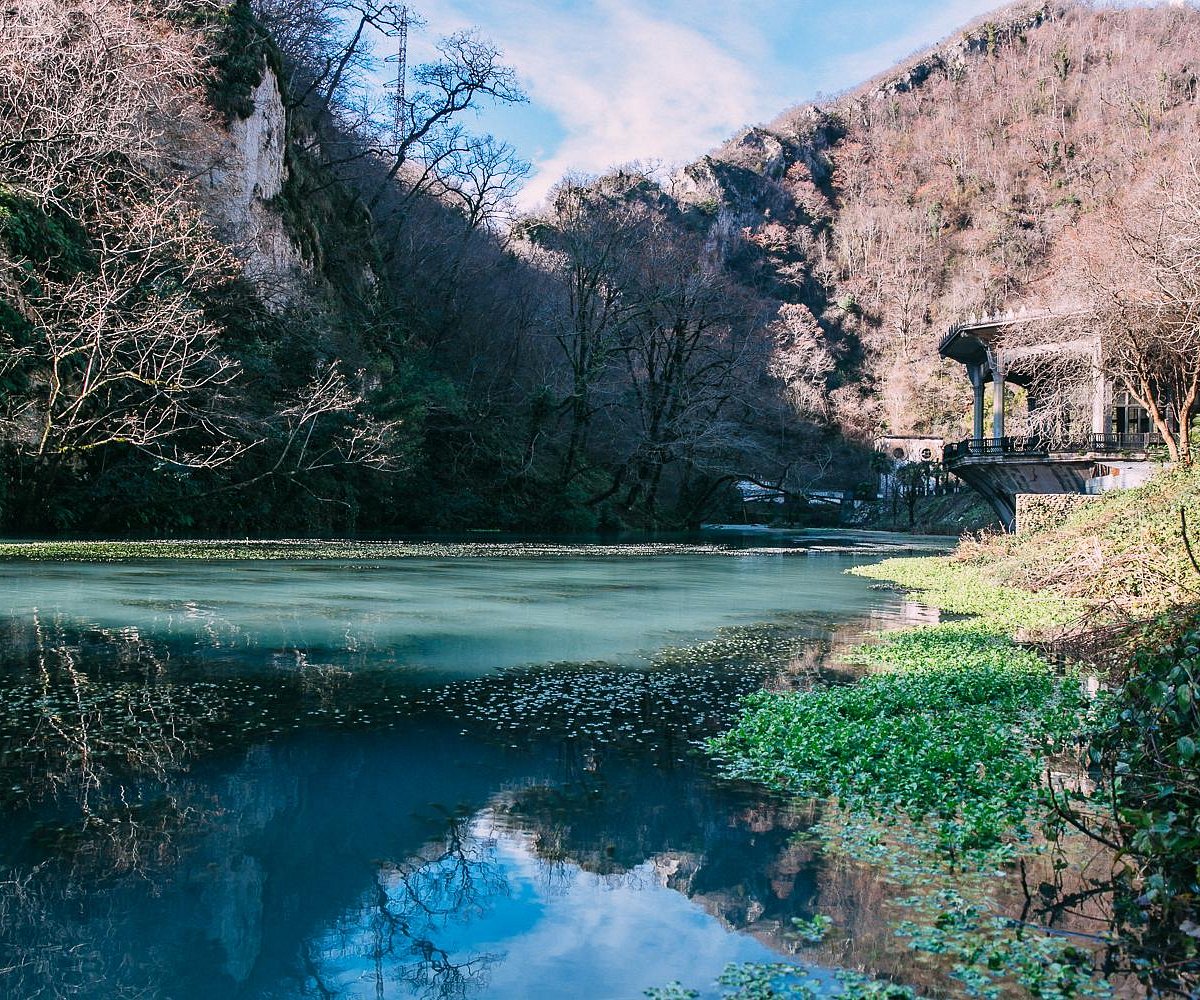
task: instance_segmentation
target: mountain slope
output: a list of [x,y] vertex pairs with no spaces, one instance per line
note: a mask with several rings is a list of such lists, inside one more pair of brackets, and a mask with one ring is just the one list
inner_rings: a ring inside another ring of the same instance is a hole
[[841,381],[856,381],[870,420],[855,406],[846,430],[963,434],[968,392],[961,372],[938,362],[935,343],[950,323],[966,314],[1019,306],[1055,308],[1073,299],[1071,259],[1091,228],[1120,210],[1128,191],[1193,151],[1198,116],[1197,75],[1200,71],[1200,10],[1177,5],[1115,9],[1073,4],[1006,7],[947,42],[829,103],[790,110],[765,127],[748,129],[681,173],[674,185],[681,200],[713,215],[712,243],[742,279],[784,301],[804,304],[819,321],[821,336],[839,358]]

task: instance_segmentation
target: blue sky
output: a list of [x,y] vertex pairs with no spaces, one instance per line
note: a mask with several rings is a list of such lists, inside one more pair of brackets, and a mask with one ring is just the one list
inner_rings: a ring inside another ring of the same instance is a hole
[[997,5],[993,0],[894,0],[884,3],[858,0],[424,0],[412,6],[428,24],[413,40],[411,61],[426,59],[432,39],[461,28],[477,27],[503,50],[507,61],[516,68],[530,102],[515,108],[482,110],[470,128],[508,140],[535,169],[521,202],[534,207],[566,171],[594,173],[635,160],[656,162],[665,167],[688,162],[712,148],[743,126],[770,120],[787,107],[856,85]]

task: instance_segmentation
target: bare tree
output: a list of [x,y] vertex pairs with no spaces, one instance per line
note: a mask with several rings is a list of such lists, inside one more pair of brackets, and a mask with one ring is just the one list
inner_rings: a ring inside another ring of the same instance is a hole
[[654,522],[667,468],[680,463],[688,474],[702,454],[721,452],[728,443],[731,429],[727,418],[728,406],[748,382],[747,373],[763,360],[754,351],[755,313],[719,270],[705,263],[703,242],[672,228],[663,216],[656,216],[638,255],[631,262],[634,309],[622,337],[630,400],[628,422],[634,428],[634,447],[623,471],[627,486],[623,504],[628,509],[639,507]]
[[151,5],[125,0],[15,0],[0,9],[0,173],[4,187],[36,203],[68,209],[81,198],[109,202],[140,182],[142,169],[164,169],[167,135],[189,135],[193,145],[204,134],[207,117],[198,88],[201,77],[200,36],[173,29],[169,21],[187,6],[180,0]]
[[622,350],[621,332],[640,305],[628,292],[627,262],[646,236],[644,211],[638,206],[610,197],[582,179],[572,177],[564,181],[552,194],[550,215],[526,225],[527,234],[549,253],[544,257],[560,277],[564,294],[562,310],[553,323],[553,338],[566,365],[567,388],[558,406],[569,422],[569,434],[562,462],[561,480],[567,484],[580,472],[595,416],[602,404],[596,393],[600,383]]
[[458,208],[466,219],[469,232],[484,227],[499,233],[504,222],[513,220],[512,202],[530,171],[530,164],[519,158],[512,146],[488,134],[476,139],[465,148],[458,148],[446,158],[439,173],[438,192],[444,200]]
[[361,413],[364,396],[361,387],[366,373],[358,371],[353,382],[334,364],[319,367],[309,383],[296,394],[294,400],[281,408],[270,420],[276,425],[276,437],[284,443],[272,471],[286,470],[290,476],[340,466],[356,465],[390,472],[402,467],[402,459],[395,442],[403,420],[383,420]]
[[0,10],[0,192],[19,224],[0,233],[0,297],[11,320],[0,326],[0,377],[19,389],[0,398],[0,437],[33,468],[37,491],[53,490],[57,472],[110,449],[135,449],[170,467],[208,469],[227,465],[268,438],[283,439],[280,461],[293,469],[327,468],[335,464],[393,467],[396,423],[363,417],[363,395],[335,368],[321,369],[297,399],[249,399],[240,365],[224,342],[226,332],[210,308],[238,274],[238,264],[194,206],[191,182],[178,160],[204,161],[213,125],[197,91],[206,57],[201,34],[179,26],[196,6],[180,0],[151,5],[133,0],[17,2]]
[[829,413],[828,379],[836,369],[836,363],[819,323],[806,306],[795,304],[786,304],[780,307],[777,317],[771,328],[775,343],[770,372],[783,383],[797,413],[802,416],[816,416],[827,417]]
[[1155,428],[1163,437],[1172,461],[1188,464],[1192,461],[1191,425],[1200,407],[1200,146],[1193,139],[1176,168],[1158,175],[1129,204],[1125,213],[1105,228],[1104,237],[1090,247],[1084,258],[1085,280],[1094,302],[1092,319],[1102,338],[1104,367],[1147,411]]
[[[408,5],[384,0],[256,0],[255,9],[277,40],[284,59],[287,99],[292,106],[306,108],[319,133],[318,145],[331,166],[357,164],[356,183],[377,218],[393,224],[404,218],[421,195],[434,195],[463,212],[470,228],[498,227],[530,168],[509,145],[489,136],[475,137],[462,125],[462,114],[486,99],[508,104],[524,100],[513,69],[503,63],[500,51],[473,31],[460,31],[439,41],[437,59],[407,70],[408,34],[423,24]],[[380,97],[370,75],[379,65],[375,49],[394,47],[386,62],[397,63],[397,80],[390,94]]]
[[220,348],[219,329],[205,317],[196,295],[227,279],[234,269],[228,251],[212,237],[195,212],[181,206],[170,191],[152,201],[135,204],[99,229],[90,250],[93,266],[67,279],[46,271],[11,292],[33,334],[22,344],[9,329],[0,333],[0,375],[22,377],[33,390],[7,401],[0,427],[19,450],[52,464],[72,455],[116,444],[138,448],[165,462],[192,467],[223,465],[251,445],[221,402],[239,373],[239,365]]
[[[420,177],[433,177],[438,174],[440,165],[447,160],[455,163],[455,153],[463,144],[457,141],[457,118],[481,99],[489,98],[500,103],[516,103],[525,100],[513,68],[503,63],[500,50],[473,31],[459,31],[438,43],[439,60],[419,65],[413,72],[414,85],[396,108],[389,128],[380,130],[376,152],[388,165],[383,184],[388,184],[415,160],[421,160]],[[378,204],[385,188],[382,184],[371,200],[373,206]]]

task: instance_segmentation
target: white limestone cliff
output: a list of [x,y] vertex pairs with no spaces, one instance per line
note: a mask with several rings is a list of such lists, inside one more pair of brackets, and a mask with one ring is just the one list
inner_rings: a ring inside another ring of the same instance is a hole
[[207,172],[206,205],[215,227],[243,261],[245,276],[256,284],[269,308],[280,308],[294,299],[307,266],[287,232],[280,211],[272,202],[283,190],[287,177],[286,153],[287,119],[278,80],[269,67],[252,95],[254,110],[246,119],[235,119],[225,127],[216,160]]

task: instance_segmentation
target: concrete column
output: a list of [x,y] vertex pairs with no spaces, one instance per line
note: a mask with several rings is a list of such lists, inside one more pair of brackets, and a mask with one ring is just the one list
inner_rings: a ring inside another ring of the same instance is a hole
[[1002,372],[993,371],[993,437],[997,442],[1004,437],[1004,411],[1005,379]]
[[969,370],[970,377],[972,384],[974,397],[973,402],[973,440],[982,440],[984,433],[984,386],[982,372],[980,366],[972,366]]
[[1092,407],[1092,433],[1098,435],[1110,433],[1110,424],[1108,398],[1108,382],[1102,369],[1097,366],[1094,373]]

